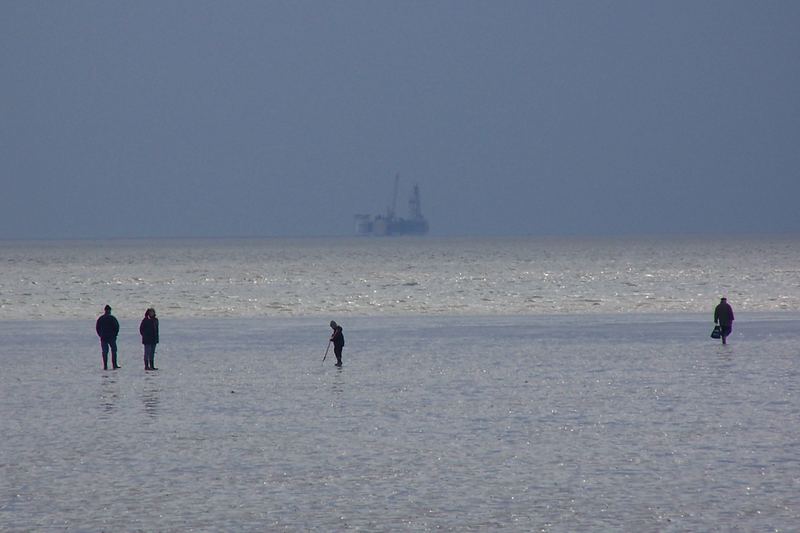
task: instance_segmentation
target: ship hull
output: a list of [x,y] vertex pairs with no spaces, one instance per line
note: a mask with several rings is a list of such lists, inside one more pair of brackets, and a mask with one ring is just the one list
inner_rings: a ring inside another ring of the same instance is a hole
[[429,227],[426,220],[388,219],[384,217],[377,217],[359,216],[356,222],[356,234],[363,236],[395,236],[418,235],[424,235],[428,233]]

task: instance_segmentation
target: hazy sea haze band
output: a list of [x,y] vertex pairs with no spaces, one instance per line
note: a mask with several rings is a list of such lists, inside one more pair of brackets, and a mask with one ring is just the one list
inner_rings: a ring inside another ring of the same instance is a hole
[[760,312],[800,310],[800,239],[794,236],[732,238],[705,237],[565,238],[369,238],[177,239],[86,241],[0,241],[0,319],[16,319],[92,317],[110,303],[119,317],[138,318],[148,306],[155,306],[163,317],[217,317],[467,315],[526,315],[530,314],[708,312],[724,294],[739,311]]

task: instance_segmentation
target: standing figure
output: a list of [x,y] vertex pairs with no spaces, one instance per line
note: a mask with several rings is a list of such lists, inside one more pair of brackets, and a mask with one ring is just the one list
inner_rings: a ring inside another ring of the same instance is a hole
[[726,340],[732,331],[732,324],[734,320],[734,314],[731,306],[727,302],[727,298],[722,297],[720,303],[715,307],[714,316],[714,322],[719,324],[721,336],[722,344],[726,344]]
[[142,337],[142,343],[144,346],[144,360],[145,370],[158,370],[154,365],[155,348],[159,341],[159,327],[154,308],[148,308],[138,330]]
[[342,350],[345,343],[342,327],[338,325],[335,321],[330,321],[330,327],[332,328],[333,332],[330,338],[330,342],[332,342],[334,346],[334,352],[337,362],[335,366],[342,367]]
[[96,331],[100,339],[101,348],[104,370],[107,370],[107,363],[109,347],[112,355],[112,368],[116,369],[120,368],[117,363],[117,345],[116,341],[119,331],[119,324],[117,320],[111,313],[112,308],[107,304],[104,309],[104,314],[99,317],[96,322]]

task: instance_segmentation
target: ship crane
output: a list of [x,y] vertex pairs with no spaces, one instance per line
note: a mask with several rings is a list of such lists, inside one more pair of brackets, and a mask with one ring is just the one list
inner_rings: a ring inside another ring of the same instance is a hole
[[419,191],[419,187],[416,183],[413,187],[413,192],[409,199],[409,214],[412,220],[423,220],[424,218],[422,214],[421,205],[420,195]]

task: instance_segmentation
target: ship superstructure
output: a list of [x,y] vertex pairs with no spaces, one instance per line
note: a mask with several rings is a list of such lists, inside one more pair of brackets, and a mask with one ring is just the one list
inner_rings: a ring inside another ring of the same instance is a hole
[[356,229],[356,235],[387,236],[416,235],[423,235],[427,233],[429,228],[428,223],[422,213],[419,186],[415,184],[409,197],[408,208],[409,213],[408,218],[396,217],[395,209],[399,184],[399,174],[395,178],[392,200],[385,215],[369,215],[363,214],[355,215]]

